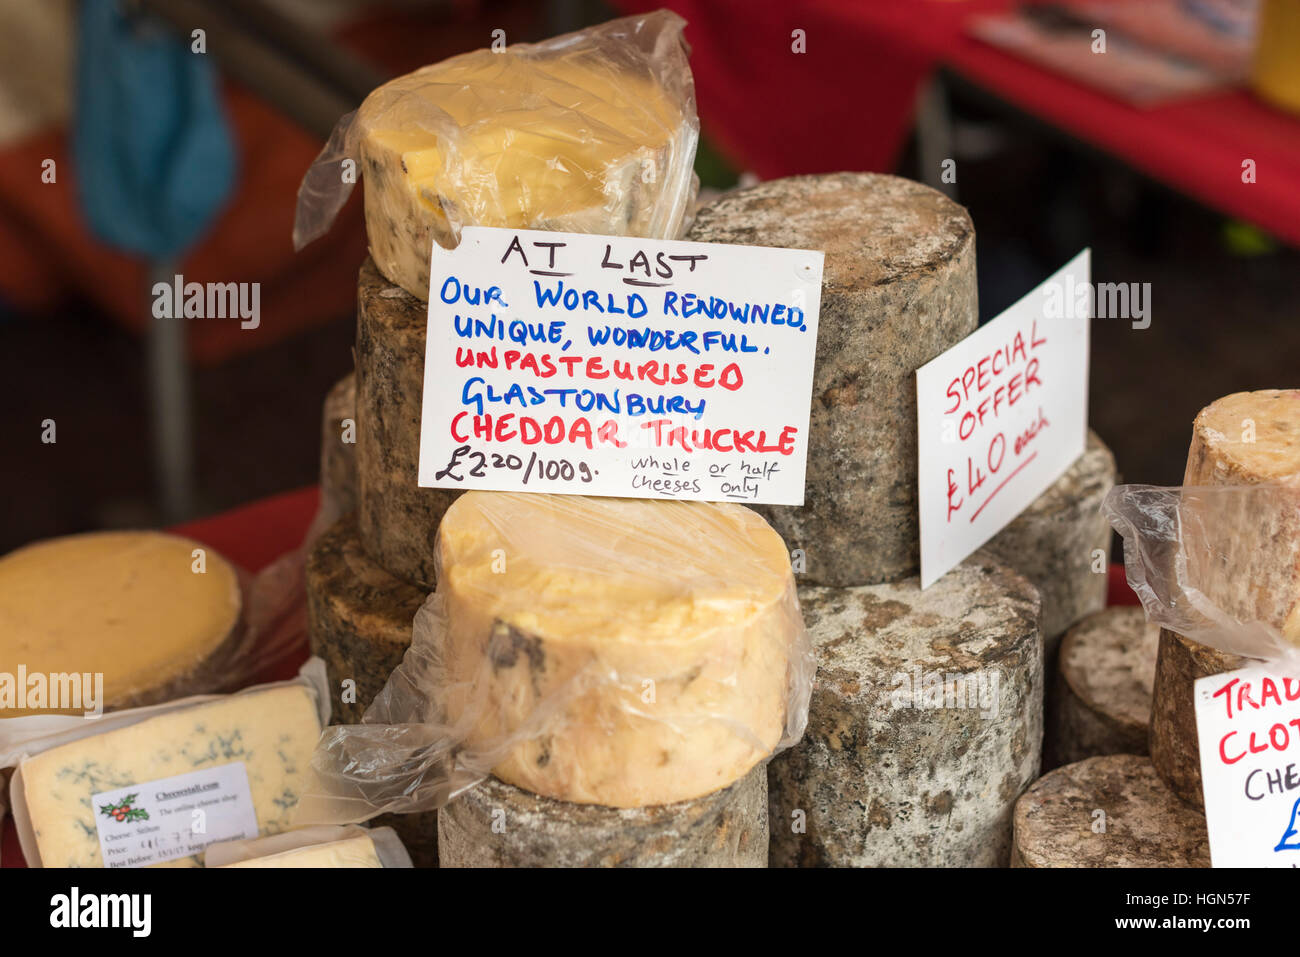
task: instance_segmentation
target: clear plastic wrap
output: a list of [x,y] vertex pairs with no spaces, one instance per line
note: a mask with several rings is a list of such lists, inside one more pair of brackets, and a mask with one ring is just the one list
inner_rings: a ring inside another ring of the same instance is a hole
[[277,868],[355,867],[412,868],[412,862],[401,840],[392,828],[384,827],[371,829],[351,825],[305,828],[256,839],[226,842],[210,845],[204,853],[204,867],[209,868],[246,867]]
[[[40,541],[0,557],[0,673],[54,674],[68,672],[102,676],[102,696],[93,710],[117,710],[148,705],[190,695],[236,690],[307,646],[302,549],[289,552],[255,575],[237,567],[211,548],[185,537],[156,531],[94,532]],[[47,711],[70,711],[49,700],[27,704],[0,699],[0,719],[18,722]]]
[[293,239],[299,249],[325,232],[348,197],[358,172],[364,177],[366,224],[371,253],[384,276],[421,299],[427,299],[432,245],[454,248],[465,224],[677,239],[684,229],[698,185],[692,169],[699,135],[693,84],[682,34],[685,21],[667,10],[615,20],[543,42],[469,52],[398,78],[373,91],[358,110],[343,117],[301,183]]
[[1136,485],[1115,487],[1102,504],[1103,513],[1124,539],[1127,580],[1141,601],[1149,621],[1222,652],[1255,659],[1294,673],[1300,673],[1300,487],[1276,484],[1166,488]]
[[536,794],[572,802],[632,808],[691,799],[726,786],[803,735],[815,666],[785,545],[760,516],[740,505],[468,491],[447,510],[437,537],[438,586],[414,619],[412,647],[358,725],[327,728],[313,761],[316,779],[300,803],[295,824],[357,822],[386,811],[409,812],[438,808],[489,774]]

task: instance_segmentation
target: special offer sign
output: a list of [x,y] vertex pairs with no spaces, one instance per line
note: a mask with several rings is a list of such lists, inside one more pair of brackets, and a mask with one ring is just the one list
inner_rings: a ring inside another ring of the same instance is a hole
[[1057,480],[1085,448],[1089,330],[1091,311],[1090,252],[1085,249],[1043,284],[957,345],[917,370],[918,426],[918,481],[921,540],[921,584],[924,589],[984,544]]
[[419,482],[420,486],[802,505],[823,254],[812,251],[469,226],[455,251],[433,247],[422,414]]

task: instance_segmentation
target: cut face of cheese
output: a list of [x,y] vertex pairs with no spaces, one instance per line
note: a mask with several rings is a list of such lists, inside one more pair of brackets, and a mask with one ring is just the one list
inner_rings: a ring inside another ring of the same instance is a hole
[[[113,709],[147,704],[212,689],[221,676],[205,675],[204,665],[229,641],[240,617],[241,599],[236,570],[215,552],[185,538],[154,532],[106,532],[60,538],[29,545],[0,558],[0,671],[14,676],[22,665],[27,674],[76,673],[103,674],[104,707]],[[34,708],[15,709],[16,698],[0,715],[10,717],[33,712]],[[201,567],[194,550],[203,549]],[[49,708],[49,700],[36,707]]]
[[[58,746],[26,760],[21,766],[23,794],[41,861],[44,867],[103,867],[93,795],[237,762],[243,764],[260,834],[275,834],[287,828],[321,728],[313,693],[302,685],[288,685],[223,698],[152,717],[132,725]],[[199,866],[197,856],[167,862],[172,866]]]
[[1267,486],[1237,495],[1183,495],[1184,533],[1195,537],[1187,543],[1188,574],[1217,607],[1242,622],[1259,621],[1275,627],[1291,642],[1300,644],[1300,390],[1267,390],[1229,395],[1204,408],[1196,417],[1183,486]]
[[222,866],[233,868],[382,868],[382,864],[371,839],[363,834],[346,840],[297,848],[266,856],[237,862]]
[[558,52],[528,46],[470,52],[394,80],[370,94],[357,114],[370,251],[383,274],[415,296],[427,299],[432,245],[455,246],[454,224],[676,238],[688,206],[696,133],[693,105],[670,93],[651,70],[634,59],[624,67],[589,41],[579,41]]
[[453,502],[442,521],[438,543],[438,589],[445,603],[447,632],[441,646],[449,677],[444,699],[451,721],[472,721],[471,746],[510,741],[508,755],[492,769],[495,776],[526,791],[567,801],[633,807],[690,799],[728,786],[768,755],[783,737],[792,669],[806,639],[794,595],[789,559],[782,541],[754,511],[730,504],[470,492]]

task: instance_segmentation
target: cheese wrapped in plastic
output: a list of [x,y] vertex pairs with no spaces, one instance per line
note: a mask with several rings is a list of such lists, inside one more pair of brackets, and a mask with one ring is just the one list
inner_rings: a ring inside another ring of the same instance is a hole
[[412,868],[411,860],[395,831],[387,827],[371,829],[351,825],[343,827],[328,826],[290,831],[266,837],[210,845],[204,852],[204,867],[209,868],[257,868],[294,869],[317,868]]
[[657,805],[690,799],[724,788],[803,735],[814,665],[785,545],[760,516],[740,505],[469,491],[444,516],[437,540],[437,588],[415,619],[412,646],[360,724],[327,729],[312,763],[317,777],[300,806],[298,824],[361,820],[383,811],[414,811],[439,806],[489,773],[517,787],[558,800],[621,807]]
[[698,184],[692,170],[699,132],[681,17],[662,11],[621,19],[543,42],[469,52],[398,78],[373,91],[355,113],[346,116],[302,182],[294,234],[297,249],[324,232],[347,197],[355,177],[346,175],[348,160],[364,178],[366,223],[371,255],[385,277],[421,299],[427,299],[432,245],[454,248],[465,224],[677,239],[682,232]]

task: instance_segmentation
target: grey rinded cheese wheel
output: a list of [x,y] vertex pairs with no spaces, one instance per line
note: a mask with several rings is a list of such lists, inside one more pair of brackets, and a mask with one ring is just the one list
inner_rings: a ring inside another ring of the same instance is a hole
[[356,419],[356,373],[350,373],[332,387],[323,404],[320,467],[321,506],[331,518],[339,518],[357,509]]
[[1038,628],[1039,599],[1032,584],[985,552],[978,552],[923,592],[916,577],[898,583],[850,588],[801,587],[800,602],[819,660],[804,739],[769,764],[772,866],[1006,866],[1010,852],[1012,804],[1039,772],[1042,734],[1042,643]]
[[[1201,537],[1187,548],[1189,574],[1212,603],[1241,621],[1265,621],[1293,641],[1300,641],[1300,467],[1300,390],[1268,390],[1228,395],[1203,408],[1194,421],[1183,487],[1278,486],[1270,498],[1245,494],[1238,503],[1221,498],[1209,499],[1204,510],[1193,495],[1184,499],[1184,508],[1192,513],[1184,523]],[[1195,679],[1243,667],[1246,661],[1167,630],[1161,637],[1154,696],[1150,743],[1152,761],[1166,783],[1186,802],[1203,807],[1193,690]],[[1200,567],[1208,557],[1212,567]]]
[[1189,868],[1210,866],[1208,839],[1203,815],[1181,803],[1163,784],[1148,758],[1134,755],[1098,756],[1057,769],[1037,781],[1016,804],[1012,866],[1030,868]]
[[807,567],[800,581],[826,585],[858,585],[897,580],[918,571],[916,369],[974,331],[978,320],[974,228],[964,208],[922,184],[887,175],[839,173],[774,180],[726,195],[698,212],[689,240],[824,250],[825,256],[810,424],[805,506],[756,506],[792,548],[804,551]]
[[1197,808],[1204,807],[1193,685],[1197,679],[1244,667],[1248,660],[1224,653],[1165,629],[1161,630],[1153,696],[1149,743],[1152,762],[1167,786],[1184,801]]
[[[352,516],[337,521],[315,542],[308,555],[306,567],[309,636],[312,652],[325,660],[331,693],[332,716],[337,723],[359,724],[362,715],[399,664],[412,640],[412,620],[428,595],[423,589],[395,577],[378,565],[363,549]],[[355,681],[355,702],[344,702],[340,696],[344,680]]]
[[391,573],[426,587],[434,587],[434,535],[445,510],[460,493],[455,490],[424,488],[418,486],[418,472],[426,330],[427,304],[387,281],[368,258],[361,270],[358,283],[358,319],[356,353],[359,499],[358,522],[361,537],[369,554]]
[[[1038,586],[1043,602],[1043,633],[1046,643],[1046,660],[1049,673],[1054,665],[1061,635],[1074,623],[1105,607],[1112,529],[1100,510],[1101,502],[1116,482],[1115,459],[1106,445],[1090,429],[1085,450],[1064,474],[985,546]],[[1096,551],[1102,552],[1101,572],[1096,571]]]
[[441,812],[438,826],[441,867],[766,867],[768,854],[768,806],[766,769],[761,763],[738,781],[718,791],[674,804],[624,809],[565,802],[542,797],[490,777],[446,806]]
[[[314,544],[305,563],[309,634],[312,651],[325,661],[331,693],[332,719],[335,724],[359,724],[365,711],[397,667],[412,639],[412,620],[427,596],[425,591],[388,573],[366,554],[358,536],[354,516],[348,515],[331,526]],[[385,815],[372,822],[375,826],[391,826],[397,831],[417,867],[437,866],[437,812]],[[356,682],[354,702],[342,700],[342,682],[348,678]]]
[[1056,763],[1066,764],[1105,754],[1146,754],[1160,627],[1148,623],[1141,606],[1112,607],[1089,616],[1069,630],[1061,641],[1056,695],[1049,705],[1049,738]]

